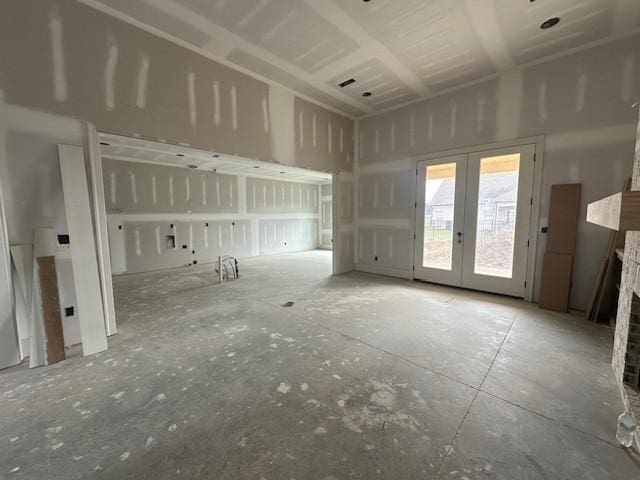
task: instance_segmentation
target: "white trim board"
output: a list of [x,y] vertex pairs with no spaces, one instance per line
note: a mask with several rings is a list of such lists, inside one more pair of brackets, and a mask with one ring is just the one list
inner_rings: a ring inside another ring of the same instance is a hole
[[3,333],[0,336],[0,369],[6,368],[19,364],[22,358],[22,351],[19,340],[15,318],[15,313],[12,283],[11,261],[8,241],[8,237],[5,219],[5,214],[1,186],[0,187],[0,329]]
[[86,123],[87,136],[89,152],[89,162],[92,190],[93,210],[96,234],[98,262],[104,311],[106,333],[109,337],[117,332],[113,290],[109,243],[107,228],[107,218],[103,178],[102,157],[101,158],[99,135],[95,127],[91,123]]
[[70,246],[80,328],[84,356],[107,350],[107,341],[94,234],[83,148],[78,146],[66,145],[58,145],[66,217],[70,238]]

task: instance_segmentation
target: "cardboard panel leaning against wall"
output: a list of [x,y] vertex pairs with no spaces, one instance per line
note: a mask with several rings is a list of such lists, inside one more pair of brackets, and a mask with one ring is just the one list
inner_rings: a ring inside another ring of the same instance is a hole
[[[74,1],[46,0],[26,0],[5,5],[0,20],[0,87],[9,103],[55,112],[94,123],[99,131],[171,142],[243,157],[300,166],[328,172],[352,170],[353,142],[353,121],[295,96],[291,91],[255,79],[194,52]],[[194,31],[194,43],[213,41],[206,32]]]
[[[413,216],[412,204],[402,197],[393,209],[385,199],[384,185],[394,181],[407,190],[415,180],[413,156],[417,155],[540,135],[545,135],[544,167],[540,218],[535,220],[533,228],[546,225],[550,187],[557,183],[582,183],[583,191],[571,308],[586,308],[598,266],[592,259],[605,249],[608,234],[584,222],[587,203],[619,191],[632,169],[637,109],[632,107],[640,97],[640,34],[543,63],[507,72],[499,77],[447,94],[364,119],[360,121],[359,150],[357,177],[363,201],[358,207],[358,225],[364,250],[358,264],[375,268],[375,255],[383,252],[380,242],[392,225],[408,235]],[[545,246],[545,236],[539,233],[535,284],[539,284],[541,259]],[[397,257],[408,245],[402,241],[393,246]],[[376,197],[376,184],[378,209],[372,207]]]
[[252,256],[315,249],[319,244],[319,185],[222,174],[214,172],[103,158],[103,173],[113,274],[142,272],[217,261],[218,255],[231,255],[241,258]]

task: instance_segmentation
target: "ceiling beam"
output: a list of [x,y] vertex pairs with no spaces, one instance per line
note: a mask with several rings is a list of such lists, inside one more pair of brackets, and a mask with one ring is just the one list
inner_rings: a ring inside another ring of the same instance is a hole
[[508,70],[516,66],[512,58],[501,31],[497,16],[496,8],[493,1],[464,0],[464,4],[470,21],[477,36],[483,46],[486,53],[496,68],[499,72]]
[[402,62],[382,43],[370,35],[341,8],[332,0],[304,0],[315,12],[334,25],[343,33],[357,42],[367,58],[363,58],[363,61],[374,58],[380,61],[403,83],[412,91],[422,97],[429,97],[432,93],[425,83],[407,66]]

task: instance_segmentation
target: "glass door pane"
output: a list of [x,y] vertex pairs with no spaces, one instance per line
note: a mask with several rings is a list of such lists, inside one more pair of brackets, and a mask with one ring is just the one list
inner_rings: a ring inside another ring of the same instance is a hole
[[518,201],[518,192],[520,161],[520,153],[482,158],[480,162],[480,173],[479,177],[477,221],[474,274],[478,274],[511,279],[513,275],[514,252]]
[[423,267],[445,270],[452,270],[453,246],[453,232],[456,185],[456,163],[426,166],[425,189]]

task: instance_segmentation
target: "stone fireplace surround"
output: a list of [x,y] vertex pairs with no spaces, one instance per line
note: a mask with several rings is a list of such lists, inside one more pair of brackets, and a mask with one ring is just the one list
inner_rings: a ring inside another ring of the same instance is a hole
[[[622,276],[616,324],[612,365],[617,382],[620,388],[626,409],[633,415],[636,421],[640,424],[640,393],[637,382],[640,372],[640,345],[638,341],[640,337],[640,231],[628,231],[626,236]],[[632,191],[640,190],[640,122],[639,120],[632,181]],[[640,438],[636,437],[636,447],[640,448]]]

